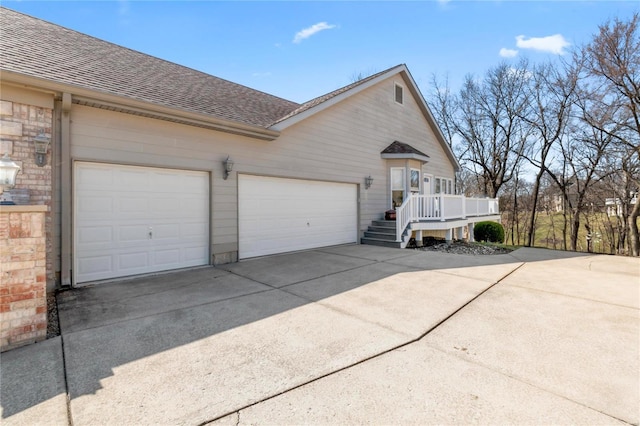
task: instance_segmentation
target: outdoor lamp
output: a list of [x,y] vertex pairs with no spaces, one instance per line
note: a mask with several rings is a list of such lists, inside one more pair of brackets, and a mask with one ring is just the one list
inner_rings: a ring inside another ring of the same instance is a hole
[[369,189],[371,186],[373,182],[373,179],[370,174],[369,176],[365,177],[365,189]]
[[41,133],[33,139],[35,147],[35,154],[36,152],[35,160],[37,166],[42,167],[46,164],[46,157],[48,149],[48,146],[50,142],[50,138],[43,133]]
[[225,181],[228,177],[233,168],[234,163],[233,160],[231,160],[229,156],[228,156],[226,160],[223,161],[224,169],[224,174],[223,178]]
[[[9,189],[14,187],[17,174],[20,169],[20,166],[10,159],[6,152],[0,160],[0,194],[2,194],[5,189]],[[15,204],[7,197],[6,201],[2,201],[1,204],[10,205]]]

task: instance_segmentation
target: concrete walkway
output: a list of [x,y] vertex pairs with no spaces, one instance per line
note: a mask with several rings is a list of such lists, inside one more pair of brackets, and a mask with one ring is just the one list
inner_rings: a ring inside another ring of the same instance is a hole
[[83,288],[58,295],[62,337],[1,354],[2,424],[211,424],[467,424],[472,423],[495,424],[638,424],[640,417],[640,259],[606,256],[590,256],[537,249],[521,249],[507,256],[471,256],[349,245],[244,261],[219,268],[205,268]]

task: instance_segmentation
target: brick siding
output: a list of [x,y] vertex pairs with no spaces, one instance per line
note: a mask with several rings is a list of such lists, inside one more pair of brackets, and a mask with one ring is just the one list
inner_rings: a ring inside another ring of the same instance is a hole
[[44,231],[46,239],[46,277],[50,289],[55,287],[55,274],[52,233],[53,229],[52,202],[52,143],[50,143],[45,166],[40,167],[35,164],[35,148],[33,142],[33,138],[42,133],[51,138],[52,134],[53,110],[36,106],[1,100],[0,105],[0,155],[9,154],[10,158],[21,166],[21,170],[17,175],[15,188],[7,192],[14,193],[15,204],[42,205],[48,206],[48,212],[44,217]]
[[27,206],[1,206],[0,212],[0,352],[9,349],[42,340],[46,338],[47,322],[46,289],[46,250],[45,221],[46,211],[27,211],[38,208]]

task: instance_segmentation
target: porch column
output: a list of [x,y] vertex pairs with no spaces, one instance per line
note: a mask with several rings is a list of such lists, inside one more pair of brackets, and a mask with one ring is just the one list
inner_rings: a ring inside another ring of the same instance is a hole
[[464,236],[464,227],[457,227],[456,230],[456,234],[457,234],[456,238],[459,240],[463,240]]
[[416,241],[416,246],[418,247],[422,247],[423,245],[423,231],[421,230],[417,230],[415,239]]
[[473,242],[474,240],[474,232],[473,234],[474,223],[470,223],[466,226],[468,226],[468,236],[469,234],[468,240],[469,242]]
[[446,230],[445,239],[447,242],[451,242],[452,240],[452,228],[449,228]]

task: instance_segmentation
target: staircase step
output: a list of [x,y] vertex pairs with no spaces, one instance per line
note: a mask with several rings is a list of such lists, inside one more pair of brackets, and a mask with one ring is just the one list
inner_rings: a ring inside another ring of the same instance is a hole
[[380,220],[375,220],[373,221],[372,222],[372,226],[378,227],[391,228],[395,229],[396,227],[396,221]]
[[364,237],[366,238],[361,238],[361,244],[372,245],[393,248],[401,248],[401,243],[399,242],[384,240],[373,238],[368,238]]
[[395,241],[396,239],[395,231],[392,233],[365,231],[364,233],[364,237],[367,238],[371,238],[380,240]]
[[368,226],[368,231],[395,235],[396,231],[396,229],[394,226],[393,228],[376,226]]

